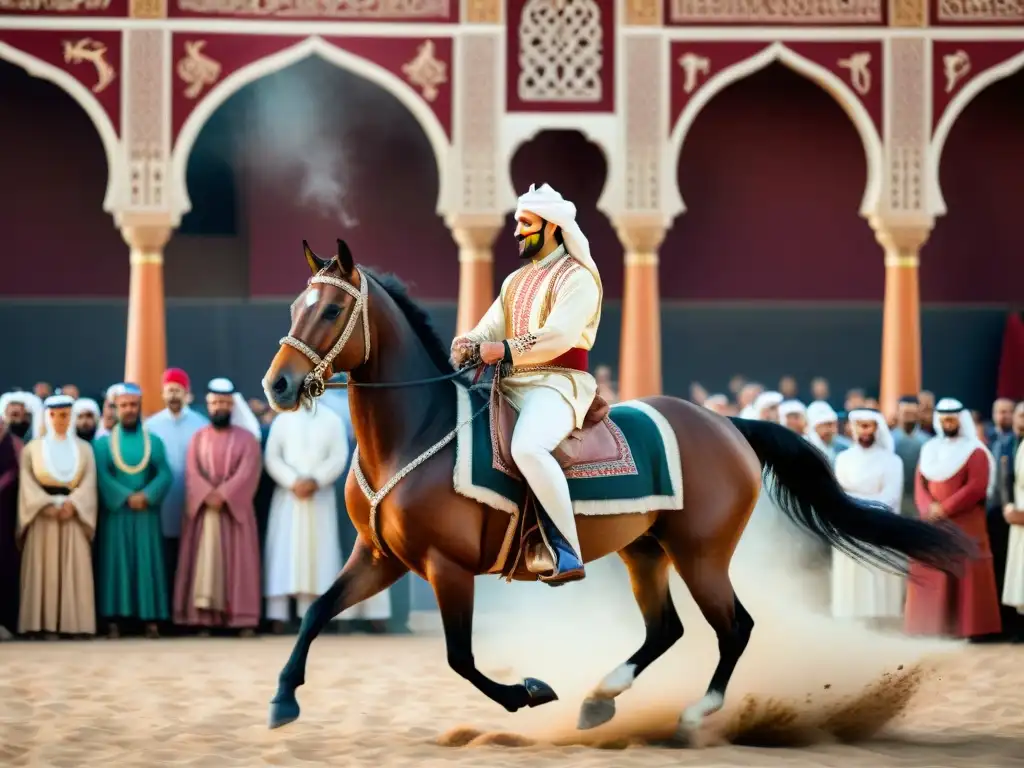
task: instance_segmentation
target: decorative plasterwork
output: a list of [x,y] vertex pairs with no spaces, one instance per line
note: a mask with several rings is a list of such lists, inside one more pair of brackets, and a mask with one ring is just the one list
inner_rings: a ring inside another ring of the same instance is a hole
[[1007,25],[1024,23],[1024,0],[935,0],[934,23],[941,25],[984,24]]
[[169,82],[170,33],[156,29],[133,29],[125,32],[127,44],[125,73],[127,101],[126,106],[125,147],[128,163],[127,199],[122,202],[123,211],[167,210],[170,196],[167,188],[170,145]]
[[457,202],[451,213],[499,212],[499,173],[507,173],[507,164],[502,162],[499,149],[499,120],[500,116],[499,85],[502,72],[500,64],[500,38],[497,34],[466,34],[458,41],[457,58],[462,84],[457,115],[456,146],[451,174],[461,182]]
[[885,22],[885,0],[669,0],[668,24],[676,25],[713,24],[776,25],[879,25]]
[[927,41],[924,37],[891,39],[887,45],[890,86],[887,90],[888,117],[886,124],[887,171],[883,213],[906,217],[930,216],[926,183],[926,163],[929,124],[928,115],[929,101],[928,86],[930,79],[927,69]]

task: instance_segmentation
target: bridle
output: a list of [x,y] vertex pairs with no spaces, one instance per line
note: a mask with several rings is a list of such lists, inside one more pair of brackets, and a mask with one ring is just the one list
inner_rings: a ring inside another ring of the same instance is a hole
[[[325,356],[321,358],[319,354],[306,343],[291,335],[281,338],[279,344],[289,346],[303,354],[314,366],[304,379],[303,387],[305,394],[314,399],[319,398],[329,386],[323,377],[335,359],[341,352],[355,331],[356,323],[362,320],[364,343],[363,365],[369,360],[371,349],[368,296],[368,276],[356,266],[360,282],[359,288],[344,280],[320,272],[310,279],[309,284],[326,284],[339,288],[354,298],[353,310],[340,336]],[[355,382],[350,379],[345,386],[357,386],[365,388],[397,388],[426,385],[453,380],[465,374],[468,370],[481,368],[483,364],[477,359],[465,367],[438,376],[403,382]]]
[[366,276],[357,266],[355,270],[361,280],[359,288],[344,280],[319,272],[310,279],[309,284],[328,284],[340,289],[354,298],[354,305],[349,318],[341,334],[331,348],[323,358],[308,345],[290,334],[280,339],[279,344],[289,346],[305,355],[315,367],[304,378],[304,391],[314,399],[319,397],[327,390],[324,375],[335,359],[342,351],[352,335],[361,316],[364,339],[364,364],[369,360],[371,349],[368,308],[368,281]]

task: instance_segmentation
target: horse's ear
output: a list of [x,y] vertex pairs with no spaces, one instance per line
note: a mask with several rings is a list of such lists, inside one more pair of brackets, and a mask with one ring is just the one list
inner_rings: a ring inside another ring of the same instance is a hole
[[307,264],[310,269],[312,274],[315,275],[328,265],[329,261],[321,260],[312,250],[306,240],[303,240],[303,246],[304,254]]
[[343,274],[349,274],[355,269],[354,258],[346,242],[338,238],[337,243],[337,259]]

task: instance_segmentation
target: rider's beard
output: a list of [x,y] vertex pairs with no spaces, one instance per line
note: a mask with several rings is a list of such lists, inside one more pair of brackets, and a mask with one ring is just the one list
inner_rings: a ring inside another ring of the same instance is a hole
[[535,258],[544,246],[544,230],[542,229],[534,233],[519,236],[520,258],[524,260],[529,260]]

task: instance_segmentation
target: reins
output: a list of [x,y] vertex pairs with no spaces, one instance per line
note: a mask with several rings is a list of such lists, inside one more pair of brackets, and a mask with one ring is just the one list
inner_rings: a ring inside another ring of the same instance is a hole
[[402,382],[356,382],[351,380],[344,382],[326,382],[325,389],[343,389],[351,387],[368,388],[400,388],[427,385],[455,380],[464,374],[484,367],[485,363],[479,363],[455,370],[448,374]]

